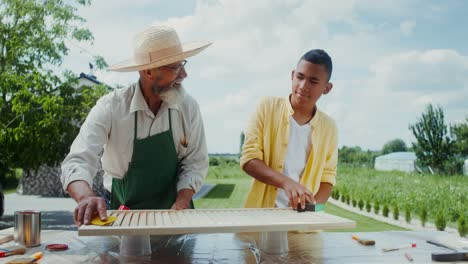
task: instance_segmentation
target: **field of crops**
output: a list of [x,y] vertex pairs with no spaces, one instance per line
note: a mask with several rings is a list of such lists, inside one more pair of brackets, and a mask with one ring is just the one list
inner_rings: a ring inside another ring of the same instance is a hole
[[384,216],[403,217],[409,221],[413,218],[419,218],[423,223],[427,221],[434,222],[439,230],[443,230],[447,224],[458,228],[462,235],[466,234],[466,220],[468,216],[468,176],[450,176],[411,174],[396,171],[388,172],[377,171],[373,169],[348,166],[339,166],[337,178],[337,184],[332,193],[333,198],[338,199],[347,203],[365,210],[383,214]]

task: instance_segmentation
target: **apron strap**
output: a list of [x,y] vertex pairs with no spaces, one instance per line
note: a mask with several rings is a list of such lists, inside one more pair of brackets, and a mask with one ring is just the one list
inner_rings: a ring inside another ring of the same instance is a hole
[[[134,142],[136,141],[137,137],[137,111],[135,111],[134,116]],[[133,90],[132,97],[133,97],[135,93],[135,88],[136,90],[135,86]]]
[[137,111],[135,111],[134,118],[134,143],[137,139]]
[[170,109],[168,106],[169,120],[169,129],[171,132],[172,135],[172,128],[171,113]]

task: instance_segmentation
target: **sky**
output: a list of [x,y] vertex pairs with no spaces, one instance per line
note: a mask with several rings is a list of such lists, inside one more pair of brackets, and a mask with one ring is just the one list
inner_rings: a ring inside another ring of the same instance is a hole
[[[417,122],[429,103],[442,107],[447,124],[460,123],[468,117],[468,28],[468,1],[396,0],[329,1],[271,0],[179,0],[114,0],[111,5],[109,1],[93,1],[90,7],[78,7],[78,14],[87,20],[84,26],[91,30],[95,38],[92,44],[67,41],[70,51],[61,66],[77,73],[89,73],[88,64],[94,55],[101,55],[110,65],[132,57],[133,35],[153,24],[165,24],[175,28],[182,42],[197,41],[209,41],[214,43],[200,54],[189,59],[186,68],[188,76],[184,81],[184,87],[199,103],[203,117],[209,153],[238,153],[240,146],[240,136],[261,96],[287,96],[291,91],[291,73],[300,57],[309,50],[319,48],[328,52],[333,59],[332,91],[319,100],[318,107],[337,122],[339,133],[339,146],[359,146],[364,149],[380,150],[385,143],[396,138],[402,139],[409,145],[415,140],[408,126]],[[99,80],[110,85],[128,86],[139,79],[137,73],[119,73],[103,70],[94,72]]]

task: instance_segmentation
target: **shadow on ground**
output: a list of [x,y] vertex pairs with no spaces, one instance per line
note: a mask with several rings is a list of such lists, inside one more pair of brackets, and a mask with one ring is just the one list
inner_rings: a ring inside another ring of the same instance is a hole
[[[42,222],[41,229],[44,230],[77,230],[73,220],[73,213],[68,211],[42,211],[41,214],[41,224]],[[3,229],[9,228],[14,226],[14,215],[5,215],[0,218],[0,230]]]
[[203,198],[210,199],[226,199],[230,197],[235,187],[235,184],[218,184]]

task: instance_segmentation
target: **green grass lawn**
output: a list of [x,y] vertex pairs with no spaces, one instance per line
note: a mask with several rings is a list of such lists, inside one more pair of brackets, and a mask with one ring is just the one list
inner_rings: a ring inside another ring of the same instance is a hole
[[250,186],[251,179],[246,177],[239,179],[240,178],[214,179],[208,179],[204,182],[211,184],[217,184],[206,196],[200,199],[194,200],[195,208],[243,208],[245,199]]
[[[246,196],[251,184],[251,178],[242,172],[236,166],[232,166],[229,170],[229,175],[223,173],[223,168],[211,168],[206,180],[205,183],[217,185],[204,197],[195,201],[195,208],[200,209],[207,208],[243,208]],[[325,207],[325,212],[352,220],[356,222],[356,228],[354,229],[332,230],[338,232],[367,232],[378,231],[401,230],[405,230],[405,229],[387,224],[340,208],[329,203]]]
[[331,214],[349,219],[355,221],[356,225],[355,229],[344,229],[330,230],[333,232],[364,232],[385,231],[389,231],[393,230],[396,231],[407,230],[403,228],[382,222],[374,220],[374,219],[342,209],[328,202],[325,207],[325,212]]

